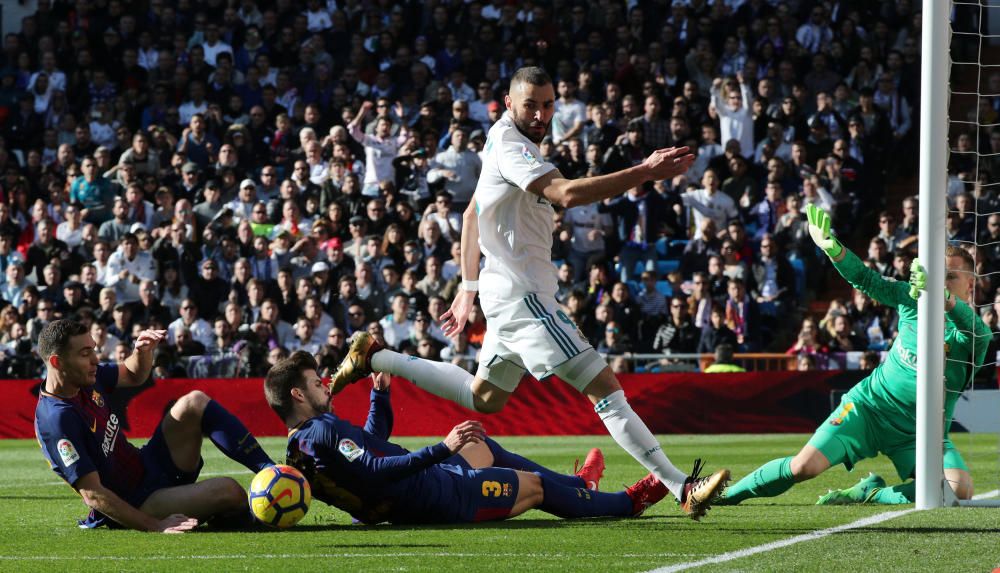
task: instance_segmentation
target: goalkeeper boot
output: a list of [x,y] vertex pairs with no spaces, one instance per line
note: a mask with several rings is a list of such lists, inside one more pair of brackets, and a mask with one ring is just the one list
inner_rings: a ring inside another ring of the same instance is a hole
[[371,358],[375,352],[384,349],[383,345],[367,332],[358,332],[354,337],[346,355],[330,380],[329,386],[331,393],[337,394],[347,386],[371,374]]
[[651,473],[624,490],[626,494],[632,500],[633,506],[633,517],[638,517],[647,509],[661,500],[669,493],[668,488],[660,482],[656,476]]
[[704,465],[700,459],[696,459],[691,476],[685,481],[681,501],[681,507],[693,520],[698,521],[703,517],[725,488],[730,476],[729,470],[725,469],[718,470],[709,476],[705,477],[698,477]]
[[885,480],[876,474],[870,473],[868,476],[862,479],[852,487],[840,490],[832,490],[818,499],[816,505],[833,505],[856,504],[864,503],[875,490],[885,487],[886,483]]
[[588,453],[585,459],[583,466],[578,469],[574,467],[574,474],[585,482],[585,488],[591,490],[599,491],[599,483],[603,475],[605,467],[605,463],[603,454],[599,448],[593,448]]

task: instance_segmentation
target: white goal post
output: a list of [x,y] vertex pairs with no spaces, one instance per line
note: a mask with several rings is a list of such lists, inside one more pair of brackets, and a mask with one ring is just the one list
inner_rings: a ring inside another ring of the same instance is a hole
[[[978,61],[955,63],[978,64],[981,73],[983,10],[1000,7],[1000,1],[980,0],[922,0],[921,89],[919,168],[919,237],[919,257],[927,272],[927,296],[920,296],[918,307],[916,469],[916,509],[929,509],[947,506],[1000,507],[1000,499],[990,499],[997,491],[966,501],[959,501],[943,476],[944,400],[945,395],[944,376],[945,358],[942,349],[944,334],[944,301],[942,295],[945,283],[946,204],[947,174],[950,147],[949,118],[952,59],[952,10],[958,6],[979,8]],[[976,91],[982,86],[981,78],[977,78]],[[955,34],[968,36],[971,32],[963,31]]]

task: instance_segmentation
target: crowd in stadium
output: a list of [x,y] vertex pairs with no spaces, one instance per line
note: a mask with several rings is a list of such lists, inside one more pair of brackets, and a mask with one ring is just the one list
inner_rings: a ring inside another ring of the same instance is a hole
[[[143,328],[169,329],[154,361],[157,376],[259,374],[293,350],[308,349],[328,368],[340,362],[348,338],[359,329],[379,334],[394,349],[473,367],[486,324],[480,311],[456,340],[444,337],[438,322],[460,283],[461,215],[474,193],[490,126],[502,115],[509,76],[522,65],[541,65],[558,83],[554,118],[541,152],[569,178],[608,173],[637,164],[654,148],[688,145],[698,156],[686,175],[627,191],[620,198],[558,212],[552,258],[559,269],[559,300],[595,348],[604,353],[712,353],[722,343],[738,352],[773,351],[807,355],[802,367],[844,366],[827,355],[885,349],[896,333],[893,313],[859,293],[832,301],[825,316],[802,315],[812,297],[824,294],[825,265],[808,236],[804,205],[815,204],[834,214],[834,227],[868,247],[858,254],[886,275],[907,279],[917,226],[916,199],[885,206],[885,187],[916,164],[920,17],[912,2],[693,0],[621,2],[446,2],[102,0],[79,2],[38,0],[38,10],[3,39],[0,67],[0,325],[5,376],[28,377],[42,371],[31,350],[43,325],[60,316],[87,322],[103,358],[122,361]],[[990,188],[977,185],[975,153],[952,156],[954,214],[949,217],[949,239],[972,240],[978,230],[1000,238],[1000,215],[979,217]],[[855,228],[869,213],[878,213],[878,230]],[[993,241],[981,265],[1000,259],[1000,241]],[[973,151],[974,131],[952,145]],[[1000,150],[1000,132],[977,139]],[[995,114],[999,102],[984,98],[982,113]],[[986,320],[996,331],[997,315],[990,307]],[[988,276],[980,292],[992,297]]]

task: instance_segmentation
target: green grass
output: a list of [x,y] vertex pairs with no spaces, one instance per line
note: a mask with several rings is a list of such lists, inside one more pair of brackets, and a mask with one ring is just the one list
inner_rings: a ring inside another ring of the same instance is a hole
[[[859,519],[908,507],[814,506],[817,496],[829,488],[849,486],[868,471],[877,471],[891,483],[896,481],[887,458],[862,462],[852,475],[837,467],[777,498],[713,509],[702,523],[685,519],[675,503],[666,500],[638,519],[561,521],[534,510],[512,521],[465,527],[433,526],[425,527],[353,526],[347,516],[316,501],[301,524],[284,532],[245,533],[197,532],[174,537],[126,531],[87,531],[76,529],[74,520],[86,513],[77,495],[48,469],[34,441],[0,441],[0,496],[6,507],[0,515],[0,571],[167,571],[295,570],[402,571],[641,571],[690,562],[849,523]],[[988,571],[1000,564],[1000,510],[963,508],[910,513],[881,523],[698,569],[702,571]],[[765,461],[797,451],[807,435],[772,435],[764,436],[662,436],[665,451],[685,471],[696,456],[707,459],[710,470],[725,464],[739,478]],[[616,490],[642,476],[642,469],[606,437],[501,438],[504,446],[555,469],[568,471],[594,444],[603,448],[609,465],[601,489]],[[997,489],[1000,460],[996,435],[957,435],[955,441],[971,465],[978,493]],[[252,476],[207,444],[205,474],[234,476],[246,485]],[[265,447],[276,459],[283,449],[283,439],[263,439]],[[426,445],[427,439],[401,439],[407,447]]]

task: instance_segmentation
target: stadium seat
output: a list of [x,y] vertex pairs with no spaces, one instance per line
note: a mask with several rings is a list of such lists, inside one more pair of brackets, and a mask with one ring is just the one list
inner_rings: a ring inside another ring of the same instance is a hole
[[662,294],[667,297],[673,296],[672,287],[669,281],[657,281],[656,285],[656,289]]
[[670,240],[666,237],[662,237],[656,241],[656,251],[659,258],[663,259],[668,258],[669,254],[670,244]]
[[679,268],[680,261],[676,259],[669,260],[663,260],[657,261],[657,273],[659,277],[664,277],[666,274]]
[[641,287],[640,282],[633,280],[629,280],[626,284],[629,290],[630,296],[634,298],[640,293]]
[[668,253],[672,258],[675,257],[679,258],[683,253],[689,241],[688,239],[672,239],[669,244],[669,249]]

